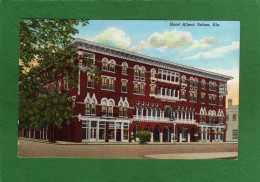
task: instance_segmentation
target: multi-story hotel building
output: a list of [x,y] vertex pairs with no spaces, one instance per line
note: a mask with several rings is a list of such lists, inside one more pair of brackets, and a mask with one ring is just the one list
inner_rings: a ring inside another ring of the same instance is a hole
[[[130,142],[130,135],[135,137],[135,133],[140,130],[148,130],[151,134],[150,142],[169,142],[173,141],[174,135],[178,142],[217,141],[225,141],[226,135],[225,103],[227,92],[227,83],[232,77],[219,74],[150,57],[119,49],[113,48],[88,41],[80,39],[76,39],[72,42],[77,48],[77,54],[88,57],[99,70],[101,70],[99,83],[93,80],[93,73],[90,68],[79,61],[79,73],[78,87],[76,88],[69,84],[67,79],[59,75],[55,83],[49,83],[48,88],[52,91],[62,92],[63,89],[69,91],[74,115],[69,126],[65,124],[60,128],[55,128],[55,140],[82,142]],[[50,135],[48,131],[52,128],[50,127],[35,132],[29,131],[25,131],[20,135],[45,139],[49,139]]]

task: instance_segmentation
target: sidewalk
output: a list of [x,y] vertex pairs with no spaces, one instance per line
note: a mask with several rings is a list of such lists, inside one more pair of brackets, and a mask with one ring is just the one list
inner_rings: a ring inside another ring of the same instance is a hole
[[144,155],[144,158],[147,159],[237,159],[238,157],[238,152],[219,152],[215,153],[211,152],[213,153],[184,153],[166,154],[158,154]]
[[[49,140],[44,140],[29,138],[20,138],[22,137],[18,138],[18,142],[20,140],[24,140],[36,142],[52,144],[59,145],[140,145],[139,142],[71,142],[61,141],[57,141],[54,143],[47,141]],[[185,142],[174,142],[176,143],[170,142],[152,142],[154,143],[148,142],[148,143],[144,145],[223,145],[238,144],[238,142],[189,142],[191,143]]]

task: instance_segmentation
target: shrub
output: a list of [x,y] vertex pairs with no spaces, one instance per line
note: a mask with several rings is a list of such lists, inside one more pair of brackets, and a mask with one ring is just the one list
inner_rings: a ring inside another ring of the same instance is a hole
[[134,140],[136,138],[134,136],[130,136],[130,140]]
[[137,138],[138,137],[141,144],[145,144],[145,143],[150,141],[151,134],[149,133],[151,132],[145,131],[140,131],[136,132],[136,134]]

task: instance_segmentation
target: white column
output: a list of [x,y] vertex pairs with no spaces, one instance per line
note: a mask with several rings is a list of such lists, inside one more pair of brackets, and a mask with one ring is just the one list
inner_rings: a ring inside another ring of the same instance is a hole
[[151,118],[153,118],[153,109],[151,107]]
[[177,98],[179,98],[179,90],[177,90]]
[[121,123],[121,143],[123,140],[123,123]]
[[151,132],[151,138],[150,140],[153,144],[153,132]]
[[173,135],[174,137],[174,133],[171,133],[171,136],[170,141],[173,142],[174,142]]
[[161,109],[159,110],[160,114],[160,121],[162,117],[162,110]]
[[161,86],[160,90],[161,88],[161,98],[162,96],[162,92],[163,88]]
[[139,117],[138,114],[138,109],[140,108],[137,108],[136,111],[136,117],[138,118]]
[[148,108],[146,108],[146,118],[148,118]]
[[190,134],[189,132],[187,138],[188,136],[188,144],[190,141]]
[[97,126],[96,137],[96,141],[99,141],[99,121],[97,121]]
[[171,90],[173,89],[169,89],[169,97],[172,97],[172,93],[171,95],[172,91]]
[[163,142],[163,134],[164,133],[160,132],[160,142]]
[[164,119],[164,110],[161,111],[162,115],[162,119]]
[[173,97],[175,97],[175,92],[176,92],[174,88],[173,93]]
[[143,118],[143,108],[141,108],[141,118]]
[[117,130],[117,124],[116,126],[117,123],[115,121],[114,126],[114,135],[115,139],[113,140],[117,141],[116,140],[117,131],[116,133]]
[[46,139],[48,139],[48,125],[46,128]]
[[209,141],[207,140],[208,134],[208,127],[206,127],[206,133],[205,138],[206,136],[205,141]]
[[179,142],[182,142],[182,133],[180,133]]

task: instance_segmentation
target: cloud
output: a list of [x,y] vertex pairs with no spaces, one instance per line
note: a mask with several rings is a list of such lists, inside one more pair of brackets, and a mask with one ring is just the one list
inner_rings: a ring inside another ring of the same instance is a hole
[[199,41],[194,40],[193,43],[186,51],[190,51],[196,49],[206,48],[211,46],[217,43],[217,39],[216,38],[212,36],[210,37],[211,36],[207,36],[203,38]]
[[175,30],[173,31],[165,31],[164,33],[160,33],[156,32],[149,37],[146,42],[142,41],[137,45],[130,48],[129,51],[137,52],[140,51],[144,50],[146,47],[150,47],[162,49],[164,48],[177,49],[182,47],[186,45],[192,44],[192,40],[191,33],[182,31]]
[[127,49],[129,46],[131,42],[131,38],[128,36],[126,34],[123,30],[113,27],[106,29],[103,33],[96,36],[92,41],[105,45],[106,45],[117,48],[123,49]]
[[230,45],[217,48],[214,49],[209,51],[203,52],[201,52],[193,56],[189,56],[182,59],[184,60],[192,60],[197,59],[214,58],[218,58],[222,57],[227,53],[231,51],[239,48],[239,41],[235,41],[230,44]]

